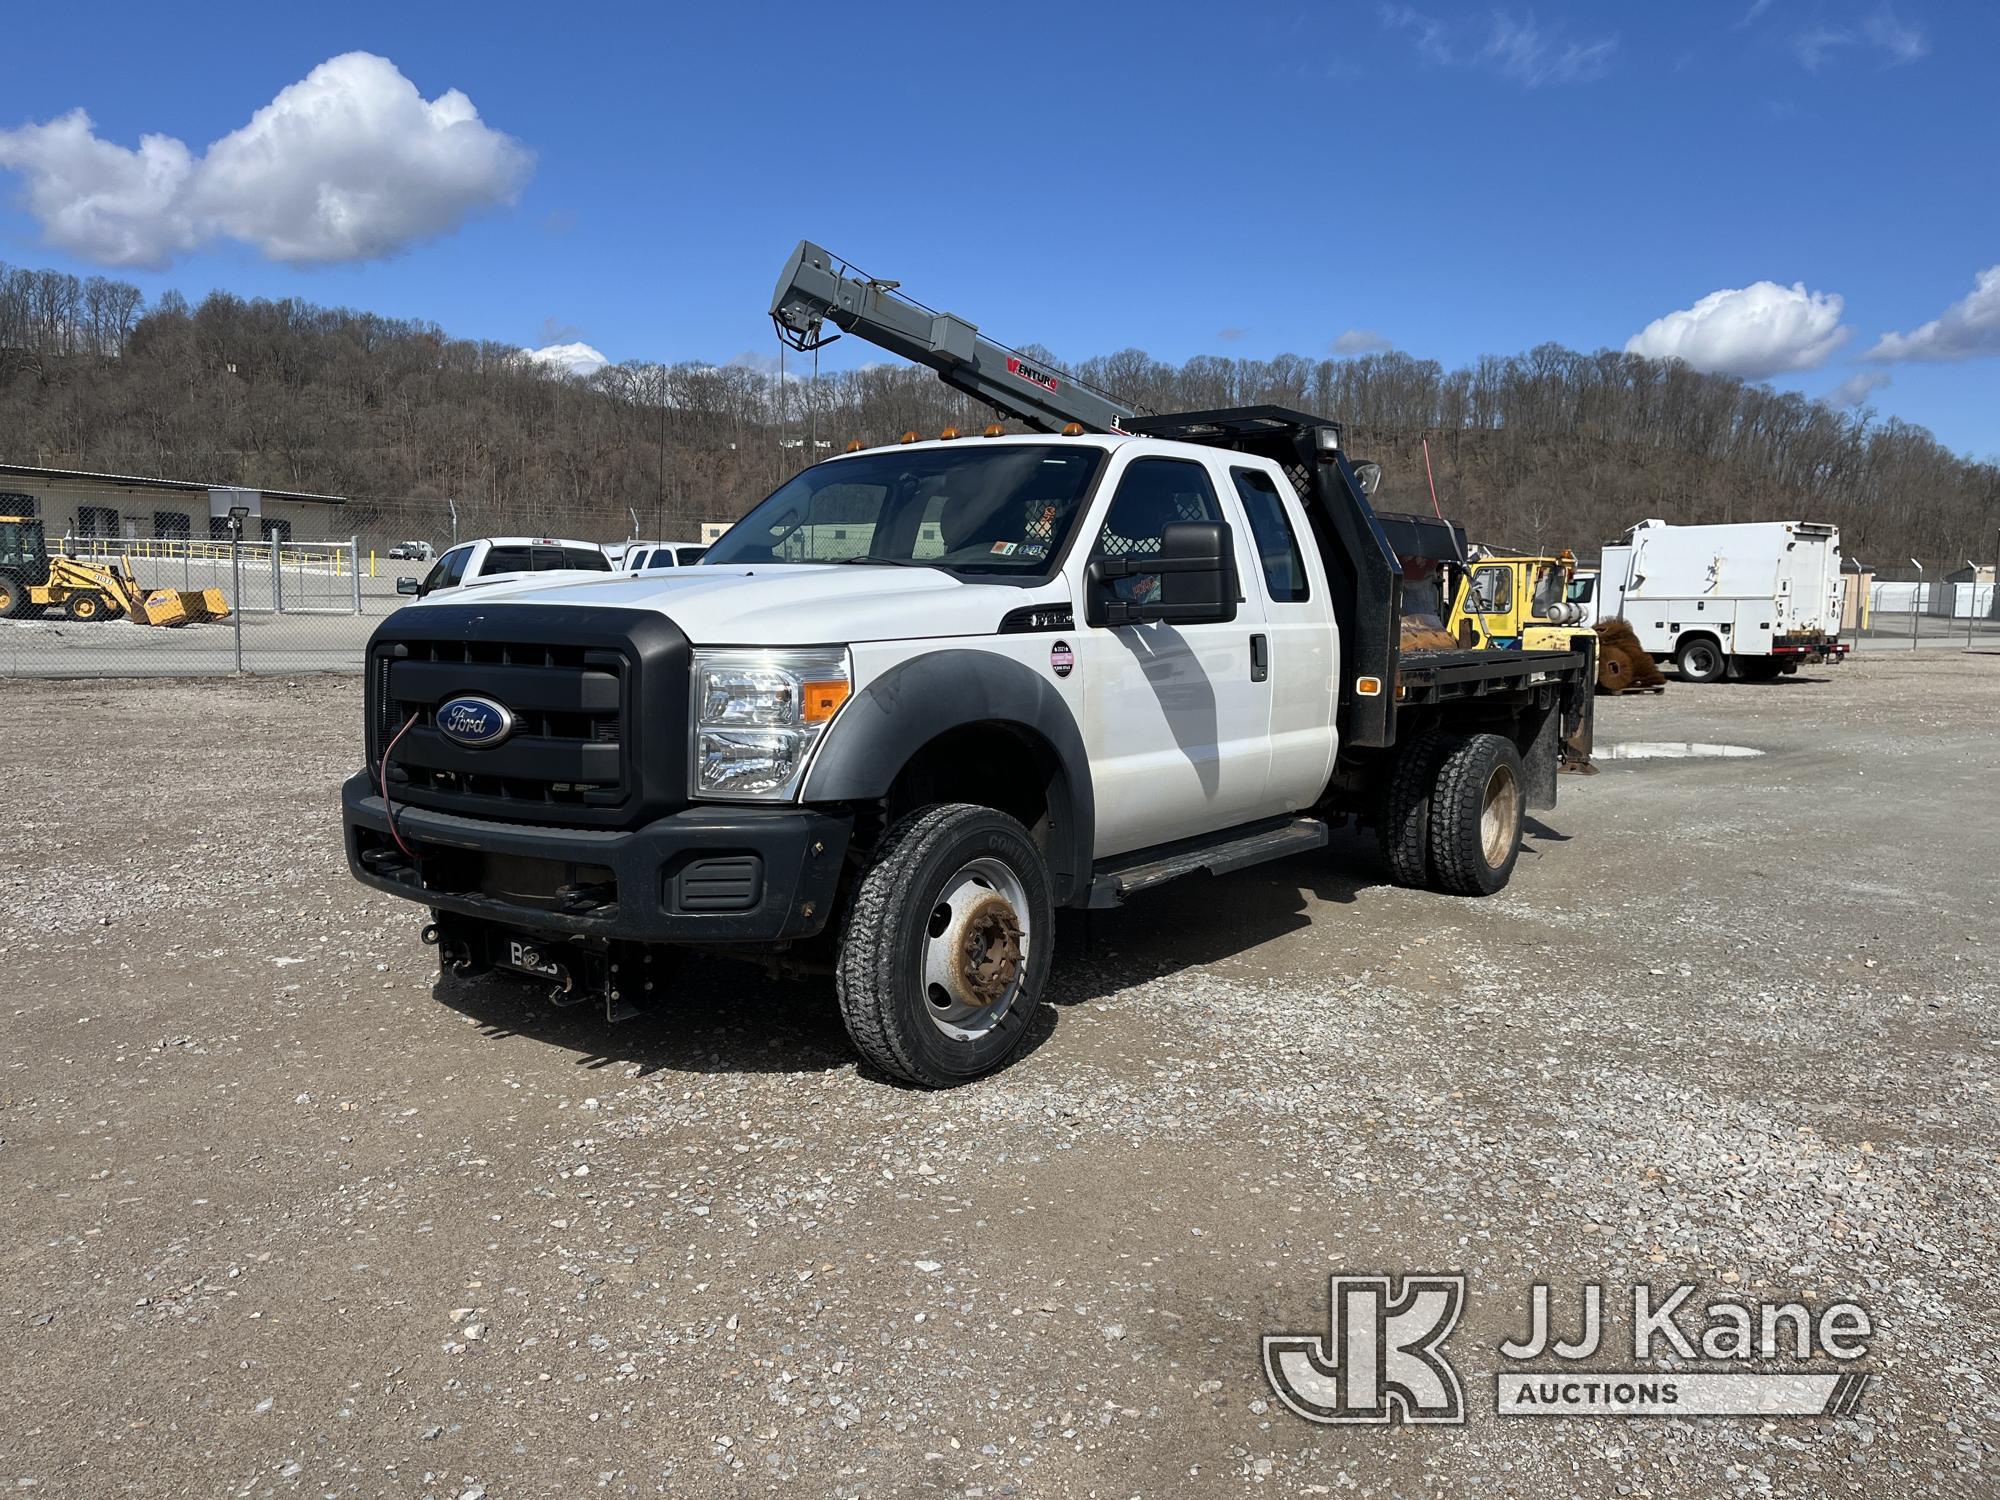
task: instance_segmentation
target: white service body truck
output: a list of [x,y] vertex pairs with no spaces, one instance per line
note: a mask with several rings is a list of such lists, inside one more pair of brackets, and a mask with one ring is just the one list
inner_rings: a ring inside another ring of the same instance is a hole
[[1661,661],[1673,661],[1684,680],[1709,682],[1727,675],[1764,681],[1807,664],[1840,661],[1849,648],[1839,638],[1842,588],[1840,538],[1836,526],[1803,521],[1678,525],[1651,518],[1632,527],[1618,542],[1605,545],[1596,575],[1580,574],[1570,599],[1585,606],[1587,623],[1623,617],[1644,649]]
[[[558,1003],[600,1002],[613,1020],[671,996],[677,950],[718,949],[794,972],[829,974],[850,1038],[882,1072],[931,1087],[1000,1067],[1021,1046],[1050,972],[1057,908],[1107,907],[1164,880],[1319,850],[1340,821],[1372,822],[1395,881],[1475,896],[1500,889],[1515,868],[1525,811],[1555,804],[1558,769],[1588,763],[1595,635],[1571,651],[1458,650],[1436,622],[1404,644],[1403,582],[1464,551],[1462,533],[1440,520],[1377,516],[1331,421],[1270,407],[1119,420],[1129,430],[1085,432],[1069,412],[1096,410],[1037,367],[987,398],[1055,432],[889,444],[818,463],[789,480],[715,543],[700,567],[508,584],[418,602],[383,621],[367,649],[365,764],[342,788],[347,859],[360,881],[430,908],[425,934],[448,974],[497,967],[549,980]],[[973,385],[990,348],[950,333],[940,372]]]

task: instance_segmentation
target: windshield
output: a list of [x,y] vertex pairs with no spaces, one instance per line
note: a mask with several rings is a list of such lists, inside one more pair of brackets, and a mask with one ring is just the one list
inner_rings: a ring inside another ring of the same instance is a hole
[[841,563],[932,566],[958,573],[1024,577],[1045,575],[1054,563],[1107,454],[1091,445],[1013,444],[884,451],[823,463],[797,475],[752,511],[707,552],[708,564]]

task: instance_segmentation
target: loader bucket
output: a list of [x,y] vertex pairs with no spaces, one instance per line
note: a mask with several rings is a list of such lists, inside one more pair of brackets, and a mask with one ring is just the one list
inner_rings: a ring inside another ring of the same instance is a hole
[[157,590],[141,599],[134,616],[139,622],[153,626],[178,626],[186,624],[190,616],[179,590]]

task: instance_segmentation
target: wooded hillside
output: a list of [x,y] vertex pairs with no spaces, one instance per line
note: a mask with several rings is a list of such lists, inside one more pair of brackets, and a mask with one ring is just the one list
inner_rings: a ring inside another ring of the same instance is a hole
[[[347,494],[357,502],[352,526],[379,536],[447,537],[442,500],[458,501],[465,534],[526,530],[621,538],[632,509],[649,535],[690,536],[700,521],[735,517],[791,471],[857,437],[879,443],[903,432],[982,426],[991,416],[913,367],[878,367],[812,379],[795,356],[785,378],[746,366],[619,364],[580,379],[526,359],[515,346],[451,338],[436,326],[294,301],[246,301],[218,292],[194,307],[172,292],[149,308],[132,285],[0,265],[0,460]],[[1550,345],[1456,369],[1394,353],[1339,360],[1194,358],[1176,367],[1131,349],[1074,365],[1078,376],[1148,410],[1272,402],[1324,413],[1346,423],[1350,451],[1384,464],[1384,509],[1430,509],[1421,442],[1428,436],[1442,506],[1481,541],[1588,553],[1635,521],[1808,518],[1839,523],[1850,554],[1883,564],[1989,558],[2000,521],[2000,467],[1955,456],[1921,427],[1622,352],[1583,354]]]

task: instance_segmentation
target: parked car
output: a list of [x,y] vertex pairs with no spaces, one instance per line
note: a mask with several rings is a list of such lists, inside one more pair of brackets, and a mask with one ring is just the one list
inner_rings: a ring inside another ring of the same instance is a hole
[[429,561],[435,556],[431,543],[420,541],[405,541],[396,544],[388,549],[387,556],[393,560]]
[[690,566],[700,562],[706,555],[708,547],[703,543],[654,541],[629,543],[622,564],[625,571],[634,573],[664,568]]
[[525,575],[562,572],[611,573],[614,567],[602,547],[592,542],[556,538],[498,537],[466,542],[447,551],[421,580],[411,576],[397,579],[397,593],[420,597],[441,591],[521,578]]

